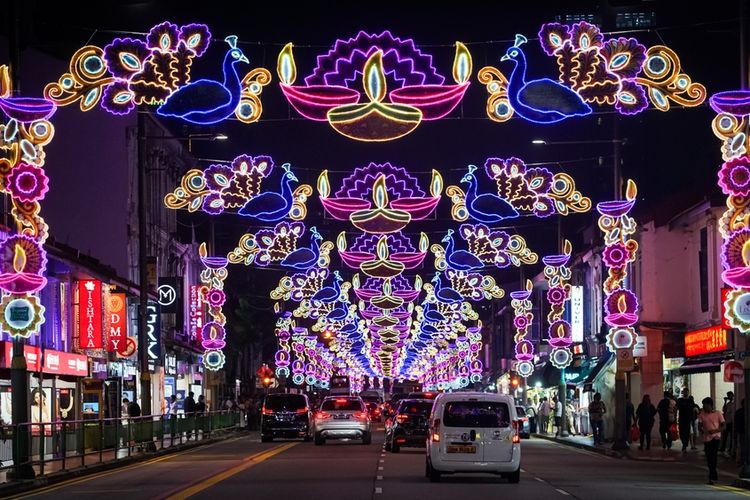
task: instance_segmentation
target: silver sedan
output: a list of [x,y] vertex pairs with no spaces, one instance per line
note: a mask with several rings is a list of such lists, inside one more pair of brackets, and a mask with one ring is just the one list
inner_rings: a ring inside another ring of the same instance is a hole
[[363,445],[371,444],[371,421],[369,413],[364,403],[360,397],[327,397],[323,401],[318,411],[314,413],[313,422],[314,441],[316,445],[323,445],[327,439],[361,439]]

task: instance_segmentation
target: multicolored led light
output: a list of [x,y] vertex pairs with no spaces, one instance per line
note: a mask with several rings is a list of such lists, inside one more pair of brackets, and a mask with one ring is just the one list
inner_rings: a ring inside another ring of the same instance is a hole
[[563,369],[570,365],[573,359],[570,348],[572,344],[571,325],[567,320],[563,319],[566,303],[570,298],[570,283],[571,272],[567,264],[570,258],[572,248],[569,241],[565,240],[563,244],[563,253],[556,255],[545,256],[542,260],[545,265],[544,274],[548,284],[547,298],[550,305],[550,309],[547,316],[549,326],[548,333],[548,342],[553,348],[550,354],[550,360],[556,368]]

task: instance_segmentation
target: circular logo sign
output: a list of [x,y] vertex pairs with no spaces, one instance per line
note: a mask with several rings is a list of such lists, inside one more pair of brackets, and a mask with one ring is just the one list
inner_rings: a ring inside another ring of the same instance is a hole
[[158,303],[162,306],[169,306],[175,303],[177,299],[177,294],[175,288],[170,285],[165,284],[158,287]]

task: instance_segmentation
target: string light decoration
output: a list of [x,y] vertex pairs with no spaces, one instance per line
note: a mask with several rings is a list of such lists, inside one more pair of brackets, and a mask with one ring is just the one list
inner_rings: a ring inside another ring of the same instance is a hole
[[627,266],[636,260],[638,244],[631,236],[635,233],[637,225],[635,221],[629,214],[636,202],[637,190],[636,183],[628,179],[625,199],[598,203],[596,208],[600,215],[598,224],[604,235],[605,247],[602,258],[609,274],[603,285],[605,321],[610,327],[607,337],[607,346],[612,351],[619,349],[629,349],[635,345],[638,336],[634,327],[638,320],[638,302],[634,293],[625,287],[625,281],[627,277]]
[[[462,224],[459,229],[460,236],[467,242],[468,250],[460,250],[458,255],[449,247],[445,248],[438,244],[432,244],[431,249],[435,256],[435,269],[442,271],[449,268],[455,270],[468,270],[472,268],[459,269],[451,260],[460,264],[464,261],[475,262],[476,269],[489,265],[493,265],[498,268],[505,268],[511,265],[519,267],[523,264],[535,264],[538,260],[538,255],[529,249],[524,238],[519,235],[509,235],[506,231],[491,229],[483,224]],[[449,234],[443,241],[452,244],[453,231],[449,229]],[[453,258],[448,257],[452,252]]]
[[234,116],[242,122],[249,123],[257,121],[263,112],[260,97],[263,87],[272,81],[270,72],[263,68],[255,68],[240,78],[236,67],[238,63],[247,63],[248,59],[237,46],[237,36],[229,36],[224,40],[229,46],[222,65],[223,81],[204,79],[191,82],[191,71],[194,59],[204,55],[211,41],[211,34],[205,24],[190,24],[178,26],[170,22],[164,22],[153,27],[143,40],[129,37],[115,39],[103,48],[87,45],[78,50],[71,59],[68,71],[56,81],[47,85],[44,91],[45,98],[59,106],[66,106],[77,102],[81,111],[89,111],[99,104],[101,108],[115,115],[129,114],[139,105],[156,106],[157,114],[201,125],[214,124]]
[[587,213],[591,207],[591,200],[576,189],[575,182],[568,174],[562,173],[553,174],[549,169],[542,167],[528,168],[522,160],[512,157],[508,159],[490,158],[485,161],[484,169],[488,177],[496,182],[497,194],[480,192],[476,166],[470,165],[467,173],[460,181],[469,185],[466,191],[457,186],[449,186],[446,191],[452,202],[452,218],[457,221],[465,221],[470,219],[487,224],[497,223],[523,215],[528,215],[544,218],[554,214],[565,215],[572,213]]
[[514,320],[513,324],[516,331],[514,336],[515,350],[515,357],[517,361],[516,372],[523,377],[528,377],[533,373],[534,369],[533,361],[535,349],[533,343],[525,338],[533,322],[534,316],[532,310],[533,305],[530,299],[533,288],[531,280],[526,280],[525,289],[511,292],[511,306],[514,312]]
[[706,97],[705,86],[695,82],[682,70],[680,60],[673,50],[661,44],[647,48],[634,38],[618,37],[605,39],[599,28],[583,21],[571,25],[548,23],[543,25],[537,36],[546,55],[556,58],[558,69],[558,82],[545,78],[526,82],[526,58],[521,46],[528,40],[522,35],[517,35],[515,43],[500,60],[515,64],[509,78],[498,69],[489,65],[478,72],[479,81],[486,86],[489,96],[486,107],[487,116],[495,122],[505,122],[515,115],[528,121],[540,124],[554,123],[576,116],[585,116],[592,112],[591,106],[613,106],[618,113],[624,115],[638,114],[650,105],[661,111],[669,111],[672,101],[687,108],[701,105]]
[[306,184],[299,185],[292,191],[291,182],[298,181],[289,164],[282,165],[282,175],[278,191],[262,191],[263,182],[271,175],[275,164],[270,156],[251,156],[243,154],[237,157],[229,164],[213,164],[204,170],[191,169],[182,178],[179,186],[172,192],[166,195],[164,201],[167,207],[173,209],[186,209],[190,212],[201,211],[211,215],[218,215],[226,211],[253,218],[265,222],[274,222],[287,218],[294,220],[303,220],[307,215],[306,201],[313,191],[311,186]]
[[[281,89],[291,106],[305,118],[316,121],[327,121],[334,130],[351,139],[369,142],[389,141],[410,134],[423,121],[437,120],[449,115],[461,101],[470,83],[472,59],[468,50],[461,42],[457,42],[452,72],[455,85],[445,84],[445,77],[439,74],[432,64],[432,56],[423,53],[411,39],[406,40],[395,37],[387,30],[373,35],[362,31],[352,38],[337,41],[328,53],[318,56],[316,68],[305,79],[305,85],[294,85],[297,75],[292,43],[286,44],[277,58],[277,71]],[[399,87],[389,91],[386,76]],[[366,99],[362,102],[362,92],[355,88],[360,82]]]
[[542,260],[545,265],[544,274],[548,284],[547,299],[550,305],[550,310],[547,316],[549,326],[548,333],[548,341],[552,348],[549,359],[556,368],[563,369],[570,365],[573,359],[570,347],[572,343],[571,324],[563,318],[565,311],[565,304],[570,298],[570,284],[571,270],[567,265],[570,257],[572,248],[569,241],[565,240],[563,244],[563,253],[556,255],[545,256]]
[[750,332],[750,268],[750,198],[750,158],[746,131],[750,112],[750,92],[742,90],[717,93],[710,98],[710,105],[717,114],[712,123],[713,132],[722,142],[721,150],[724,161],[718,173],[718,183],[727,198],[727,208],[720,219],[718,228],[724,240],[721,253],[723,269],[722,280],[732,288],[725,300],[725,317],[729,325],[745,334]]
[[4,65],[0,67],[0,108],[5,116],[0,126],[0,192],[7,194],[11,202],[10,215],[14,224],[0,241],[0,321],[4,332],[14,337],[26,338],[39,331],[40,326],[45,322],[45,309],[36,295],[46,284],[47,256],[43,246],[49,235],[48,226],[40,214],[42,201],[48,189],[48,178],[44,171],[46,153],[44,148],[53,139],[54,127],[49,120],[56,110],[56,105],[46,99],[14,96],[8,67]]

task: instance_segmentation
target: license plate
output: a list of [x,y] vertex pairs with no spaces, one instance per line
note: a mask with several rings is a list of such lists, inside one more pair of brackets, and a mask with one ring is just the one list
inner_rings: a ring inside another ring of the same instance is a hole
[[447,448],[447,453],[455,453],[472,454],[476,454],[476,446],[472,445],[460,445],[462,446],[454,445],[448,445]]
[[333,419],[348,419],[349,417],[349,415],[344,414],[342,415],[334,415]]

